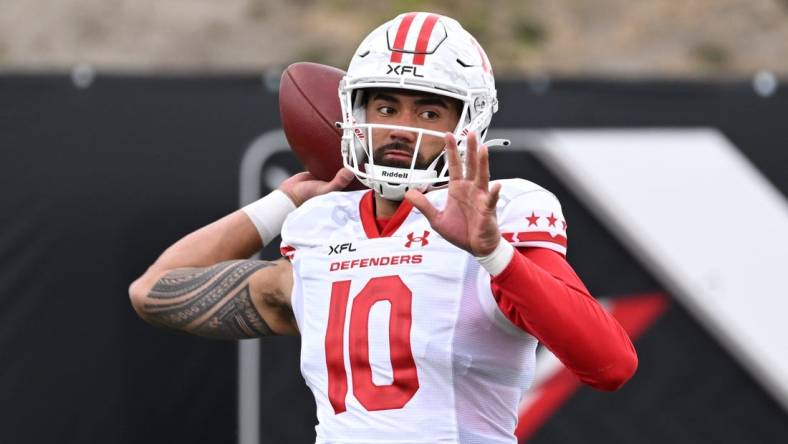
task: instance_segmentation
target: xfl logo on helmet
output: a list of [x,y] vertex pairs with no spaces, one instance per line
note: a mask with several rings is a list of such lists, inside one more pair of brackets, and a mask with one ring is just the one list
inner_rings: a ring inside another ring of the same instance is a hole
[[388,70],[386,73],[387,75],[393,73],[401,76],[407,73],[411,74],[415,77],[425,77],[422,75],[418,74],[416,66],[408,65],[396,65],[388,64]]
[[413,232],[407,234],[408,241],[404,244],[406,248],[411,248],[413,243],[419,243],[423,247],[429,245],[428,238],[430,232],[425,230],[422,236],[416,237]]

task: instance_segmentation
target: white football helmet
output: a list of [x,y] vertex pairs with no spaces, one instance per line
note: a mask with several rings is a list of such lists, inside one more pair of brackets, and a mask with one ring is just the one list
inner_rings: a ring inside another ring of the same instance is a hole
[[[424,191],[449,183],[444,151],[425,169],[416,169],[416,162],[423,135],[443,137],[443,133],[418,128],[366,123],[364,89],[375,88],[393,88],[437,94],[459,100],[463,105],[454,134],[457,138],[460,155],[464,158],[466,147],[465,138],[472,130],[483,143],[493,113],[497,112],[498,104],[492,70],[489,60],[478,42],[453,19],[431,13],[413,12],[400,15],[371,32],[363,41],[353,56],[346,74],[340,82],[339,93],[343,116],[342,154],[344,166],[354,172],[360,181],[387,199],[402,200],[410,187]],[[398,168],[375,165],[373,157],[372,132],[376,129],[403,129],[417,134],[415,150],[410,168]]]

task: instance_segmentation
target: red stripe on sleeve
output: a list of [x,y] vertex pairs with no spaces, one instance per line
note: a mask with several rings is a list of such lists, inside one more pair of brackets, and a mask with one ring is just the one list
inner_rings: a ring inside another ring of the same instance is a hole
[[632,377],[637,367],[637,355],[628,335],[622,327],[591,295],[569,264],[560,254],[546,248],[527,248],[514,255],[505,270],[491,280],[492,292],[503,314],[513,323],[534,336],[554,353],[556,357],[584,383],[601,390],[616,390]]
[[435,14],[430,14],[425,20],[420,30],[413,60],[413,65],[423,65],[425,61],[427,51],[431,35],[439,16]]
[[407,35],[411,25],[417,13],[409,13],[404,17],[400,23],[395,39],[390,60],[393,63],[401,63],[402,59],[402,53]]
[[527,232],[507,232],[502,234],[505,240],[513,243],[535,241],[550,242],[555,243],[565,248],[567,247],[567,238],[559,234],[553,235],[545,231],[531,231]]

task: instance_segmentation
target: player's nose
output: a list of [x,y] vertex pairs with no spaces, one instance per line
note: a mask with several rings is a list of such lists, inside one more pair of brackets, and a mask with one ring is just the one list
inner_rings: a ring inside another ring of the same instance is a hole
[[391,140],[398,141],[409,144],[410,145],[414,144],[417,138],[416,133],[410,131],[398,129],[394,129],[389,133],[389,137]]
[[[415,143],[417,136],[417,132],[403,129],[392,129],[389,133],[389,137],[394,140],[397,140],[409,143]],[[416,123],[415,116],[409,115],[413,113],[401,113],[398,117],[396,122],[391,122],[395,125],[406,127],[415,127]]]

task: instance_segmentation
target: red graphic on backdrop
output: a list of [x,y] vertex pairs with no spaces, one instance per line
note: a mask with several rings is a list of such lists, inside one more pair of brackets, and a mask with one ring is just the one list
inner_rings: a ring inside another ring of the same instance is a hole
[[[524,443],[580,388],[581,384],[576,376],[569,370],[559,364],[556,370],[547,376],[542,383],[531,388],[520,408],[519,418],[515,433],[519,443]],[[659,318],[667,308],[669,303],[669,297],[662,293],[651,293],[642,295],[622,297],[613,300],[609,310],[622,326],[630,337],[633,342]],[[547,359],[556,359],[551,356],[546,356]]]

